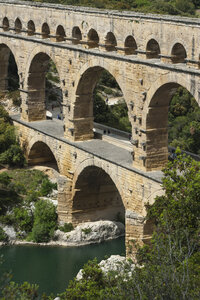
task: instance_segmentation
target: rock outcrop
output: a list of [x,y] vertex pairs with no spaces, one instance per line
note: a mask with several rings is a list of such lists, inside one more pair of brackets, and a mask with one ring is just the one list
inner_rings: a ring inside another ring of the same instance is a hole
[[[129,261],[126,260],[126,257],[118,255],[111,255],[108,259],[104,260],[102,260],[99,264],[100,267],[105,274],[106,274],[110,271],[114,271],[118,273],[116,274],[122,274],[126,272],[127,275],[128,273],[128,276],[131,276],[131,272],[134,270],[135,266],[134,264]],[[82,278],[82,268],[78,273],[76,277],[77,280],[81,280]]]
[[119,222],[109,221],[98,221],[94,222],[89,222],[78,225],[73,231],[67,233],[61,232],[63,231],[57,230],[55,233],[55,237],[56,241],[52,242],[60,245],[73,246],[78,246],[90,244],[95,243],[99,243],[107,240],[114,239],[125,234],[125,228],[123,224]]

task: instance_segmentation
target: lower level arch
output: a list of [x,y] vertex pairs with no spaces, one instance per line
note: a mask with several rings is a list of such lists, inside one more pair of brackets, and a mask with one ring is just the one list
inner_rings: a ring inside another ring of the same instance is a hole
[[41,141],[38,141],[34,143],[30,149],[27,158],[29,166],[30,165],[43,165],[51,167],[58,171],[59,171],[59,169],[57,161],[52,151],[49,146],[45,143]]
[[121,196],[115,184],[109,175],[102,168],[92,165],[91,166],[87,166],[81,171],[73,185],[72,215],[72,220],[74,224],[90,221],[107,220],[124,221],[125,217],[125,208],[123,204]]

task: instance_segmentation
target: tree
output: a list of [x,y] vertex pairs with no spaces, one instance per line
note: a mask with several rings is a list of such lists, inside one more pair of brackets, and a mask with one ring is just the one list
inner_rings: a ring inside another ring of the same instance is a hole
[[35,205],[34,218],[34,222],[30,238],[31,239],[36,242],[48,242],[53,235],[55,229],[57,225],[57,218],[56,209],[54,205],[49,201],[43,200],[39,200]]

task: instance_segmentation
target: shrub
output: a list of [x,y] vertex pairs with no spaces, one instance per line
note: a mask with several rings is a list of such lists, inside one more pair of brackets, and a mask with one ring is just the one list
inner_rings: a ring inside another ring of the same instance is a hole
[[88,228],[81,229],[83,230],[81,231],[85,233],[83,234],[88,234],[92,232],[92,229],[88,227]]
[[53,189],[57,189],[57,185],[56,183],[52,183],[48,178],[45,178],[42,182],[40,191],[41,195],[42,196],[46,196],[51,193]]
[[0,163],[7,164],[11,165],[9,166],[14,166],[23,167],[25,163],[25,158],[23,154],[22,150],[19,145],[13,144],[4,152],[0,154]]
[[35,300],[39,299],[38,290],[38,286],[34,284],[31,284],[27,282],[25,282],[22,284],[18,284],[12,281],[7,283],[6,283],[4,287],[2,288],[1,293],[3,297],[3,298],[0,299],[6,299],[13,300],[18,299],[25,300]]
[[33,223],[33,218],[30,214],[28,210],[22,207],[18,208],[14,208],[13,213],[14,214],[15,226],[16,230],[26,231],[25,232],[27,233],[31,231]]
[[32,230],[32,234],[31,236],[34,242],[48,242],[52,237],[57,224],[57,218],[56,209],[54,205],[49,201],[44,200],[40,200],[36,203],[35,207],[34,216],[34,222]]
[[4,231],[2,227],[0,227],[0,241],[3,242],[7,242],[8,241],[8,237],[6,233]]
[[60,230],[64,232],[69,232],[73,230],[74,228],[72,224],[73,223],[65,223],[64,225],[59,227],[59,231]]

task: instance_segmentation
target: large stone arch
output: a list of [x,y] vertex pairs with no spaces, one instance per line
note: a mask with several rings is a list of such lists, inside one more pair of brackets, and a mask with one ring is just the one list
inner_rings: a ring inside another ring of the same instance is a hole
[[74,84],[73,94],[71,96],[71,107],[70,118],[72,122],[67,125],[66,127],[72,129],[65,134],[70,139],[77,141],[78,140],[88,140],[93,138],[93,101],[92,97],[94,89],[102,71],[105,70],[109,72],[113,76],[117,82],[124,96],[125,101],[128,109],[128,113],[130,122],[131,122],[131,111],[129,103],[126,97],[126,79],[120,72],[119,67],[113,64],[109,64],[109,61],[106,61],[100,58],[99,60],[95,60],[91,59],[90,61],[83,65],[80,71],[77,75]]
[[[55,150],[54,148],[53,150],[51,141],[48,141],[48,139],[45,140],[36,138],[32,138],[28,144],[28,147],[26,153],[28,164],[33,165],[50,162],[55,164],[56,163],[57,168],[54,169],[56,169],[60,172],[61,171],[60,160],[57,154],[56,148]],[[55,162],[54,160],[55,158]]]
[[146,149],[145,166],[147,170],[162,169],[166,164],[168,160],[168,110],[171,99],[178,87],[182,86],[187,89],[196,100],[198,104],[200,103],[199,98],[197,79],[189,75],[184,76],[176,74],[170,74],[162,77],[156,81],[149,91],[143,114],[143,124],[146,134]]
[[56,66],[57,71],[60,78],[61,78],[61,67],[57,58],[59,56],[56,56],[54,51],[52,51],[52,49],[53,48],[41,45],[36,47],[35,47],[30,54],[29,54],[27,59],[25,63],[26,67],[25,72],[25,79],[24,84],[27,88],[28,82],[28,77],[31,64],[35,56],[40,53],[44,53],[49,56],[49,58],[53,61]]
[[[27,95],[25,99],[23,99],[24,102],[22,116],[23,119],[27,119],[29,121],[44,120],[46,119],[45,96],[45,77],[49,61],[52,60],[56,67],[60,79],[61,78],[60,73],[60,69],[58,61],[56,60],[56,56],[52,53],[50,49],[46,47],[36,47],[32,52],[27,61],[27,66],[25,74],[25,86],[27,91]],[[63,91],[61,84],[61,91]]]
[[119,178],[117,181],[116,175],[107,165],[107,167],[101,162],[96,162],[92,159],[88,159],[80,164],[76,170],[74,174],[72,188],[72,220],[74,224],[89,221],[95,221],[103,219],[116,220],[117,215],[125,219],[125,206],[122,189],[119,185]]
[[0,90],[1,92],[5,92],[7,90],[8,78],[8,69],[10,53],[12,53],[13,56],[16,64],[17,66],[18,76],[20,72],[19,66],[20,67],[19,59],[16,49],[14,49],[13,45],[8,42],[2,42],[0,38]]
[[100,161],[102,160],[97,161],[92,158],[88,158],[79,164],[78,166],[75,170],[73,178],[73,184],[72,186],[74,187],[76,181],[79,176],[86,167],[93,166],[103,169],[110,177],[116,186],[118,190],[123,202],[124,202],[124,207],[125,205],[125,197],[123,189],[120,185],[119,177],[118,176],[117,172],[114,172],[111,166],[110,168],[109,165],[104,161]]

